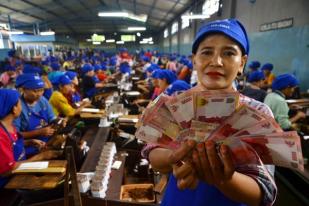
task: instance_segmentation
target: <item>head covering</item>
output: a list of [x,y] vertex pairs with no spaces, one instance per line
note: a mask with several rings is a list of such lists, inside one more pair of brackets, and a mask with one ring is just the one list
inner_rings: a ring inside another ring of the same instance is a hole
[[57,62],[52,62],[54,63],[50,63],[52,64],[50,65],[53,71],[57,71],[60,70],[60,64]]
[[37,67],[34,67],[28,64],[27,63],[24,67],[23,72],[25,75],[26,73],[35,74],[42,75],[43,72],[41,68]]
[[102,70],[102,66],[99,64],[95,64],[94,67],[94,71],[97,72],[97,71]]
[[255,82],[265,79],[264,73],[261,71],[255,71],[251,73],[248,78],[248,82]]
[[6,66],[5,64],[5,71],[16,71],[16,68],[15,67],[10,65],[11,64],[7,64]]
[[16,53],[16,50],[12,49],[8,51],[8,56],[10,57],[14,57]]
[[125,63],[120,64],[119,68],[121,73],[123,74],[128,73],[130,73],[131,69],[128,63],[125,62]]
[[144,62],[150,62],[150,58],[147,56],[143,56],[142,59]]
[[40,77],[32,73],[27,73],[29,74],[23,74],[19,75],[16,79],[16,87],[22,87],[28,89],[37,89],[44,88],[44,83]]
[[250,68],[254,69],[255,70],[259,68],[260,66],[260,62],[258,61],[253,61],[247,66]]
[[246,31],[244,27],[238,20],[234,19],[225,19],[223,20],[219,20],[213,21],[202,26],[199,30],[196,36],[192,46],[192,53],[195,54],[197,50],[199,45],[201,42],[207,35],[215,33],[221,33],[229,37],[238,43],[239,43],[243,50],[245,54],[249,55],[249,42],[248,37]]
[[0,101],[2,106],[0,108],[0,119],[2,119],[10,113],[12,109],[17,103],[19,99],[19,93],[17,90],[7,89],[0,89]]
[[93,70],[94,69],[92,65],[88,63],[84,64],[84,65],[81,69],[84,74],[88,72]]
[[167,83],[170,84],[177,80],[177,78],[174,72],[173,72],[169,70],[161,70],[163,71],[159,73],[159,79],[166,79]]
[[161,69],[157,69],[153,71],[151,77],[155,79],[158,79],[160,77],[160,73],[163,71]]
[[166,90],[165,93],[168,95],[172,95],[176,92],[183,91],[190,89],[191,87],[188,83],[182,80],[178,80],[174,81]]
[[67,85],[72,83],[71,79],[66,75],[61,75],[58,80],[58,84],[61,85]]
[[193,69],[193,65],[191,61],[187,60],[184,65],[186,65],[191,71]]
[[68,71],[64,74],[70,78],[70,80],[73,80],[76,76],[77,78],[77,73],[72,71]]
[[299,82],[294,75],[288,74],[284,74],[277,76],[274,80],[272,84],[272,89],[275,90],[282,90],[288,87],[294,87],[300,84],[299,83]]
[[177,57],[176,55],[172,55],[169,57],[170,61],[175,61]]
[[273,69],[273,64],[269,63],[267,63],[265,64],[261,67],[262,72],[264,70],[272,71]]

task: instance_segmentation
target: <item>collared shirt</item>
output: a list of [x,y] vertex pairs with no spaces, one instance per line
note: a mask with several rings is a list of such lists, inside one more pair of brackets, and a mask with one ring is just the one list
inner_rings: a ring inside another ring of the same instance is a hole
[[48,123],[55,119],[56,117],[53,111],[51,106],[46,98],[42,96],[36,103],[34,106],[26,105],[27,104],[25,101],[21,101],[22,106],[22,110],[21,114],[18,118],[14,120],[14,124],[16,127],[18,131],[22,132],[27,131],[27,129],[29,125],[29,116],[31,112],[38,113],[43,110],[45,110],[47,111]]
[[75,112],[75,109],[70,105],[68,100],[61,92],[57,91],[56,91],[54,92],[53,92],[52,96],[51,96],[49,101],[52,106],[54,112],[56,116],[63,115],[67,117],[70,116],[74,116]]
[[[275,167],[272,165],[262,165],[264,164],[257,165],[252,164],[243,166],[236,168],[236,171],[246,175],[254,179],[258,183],[260,187],[263,191],[263,197],[261,205],[269,206],[273,204],[276,198],[277,194],[277,189],[276,185],[274,181],[274,173]],[[240,104],[245,104],[271,117],[274,117],[269,107],[265,104],[243,95],[240,95]],[[147,144],[142,151],[142,156],[147,158],[151,150],[155,148],[159,147],[159,145],[153,144]]]
[[274,115],[275,119],[283,129],[288,129],[291,127],[291,123],[289,119],[289,114],[288,116],[289,108],[287,102],[286,104],[285,96],[284,94],[278,91],[275,91],[278,93],[273,92],[268,94],[265,98],[264,103],[268,105],[272,111]]
[[[12,169],[13,169],[14,165],[15,165],[15,161],[14,157],[12,141],[2,127],[0,127],[0,169],[0,174],[2,174]],[[15,132],[10,134],[14,141],[16,141],[18,137],[17,138],[17,133],[15,129]]]

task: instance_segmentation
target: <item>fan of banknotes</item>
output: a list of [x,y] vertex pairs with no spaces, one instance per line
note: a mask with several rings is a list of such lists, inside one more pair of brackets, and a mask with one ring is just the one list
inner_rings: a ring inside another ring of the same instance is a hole
[[163,147],[175,149],[184,141],[191,139],[199,142],[208,140],[212,140],[219,146],[222,144],[228,145],[232,151],[235,164],[239,166],[247,164],[260,164],[261,160],[264,164],[273,164],[278,166],[296,169],[303,171],[304,167],[300,138],[296,132],[283,132],[280,127],[273,118],[260,111],[258,105],[254,108],[241,103],[239,92],[219,92],[200,91],[198,92],[188,91],[172,97],[162,94],[147,106],[140,118],[137,124],[136,137],[144,142],[158,144]]

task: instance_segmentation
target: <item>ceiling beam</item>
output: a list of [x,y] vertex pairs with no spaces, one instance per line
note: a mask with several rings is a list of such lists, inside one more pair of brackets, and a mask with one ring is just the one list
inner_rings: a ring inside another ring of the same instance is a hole
[[44,19],[40,17],[29,13],[24,11],[13,8],[10,7],[0,3],[0,7],[2,7],[9,10],[19,13],[23,14],[24,15],[29,16],[33,18],[37,19],[41,21],[44,21]]
[[[181,0],[177,0],[174,4],[173,6],[166,14],[160,21],[160,22],[156,25],[160,27],[160,24],[162,20],[163,22],[165,18],[166,19],[167,16],[171,13],[172,13],[176,6],[180,1]],[[175,16],[177,16],[176,14]]]
[[76,32],[65,20],[60,17],[59,16],[59,15],[54,12],[47,9],[41,6],[31,2],[27,0],[20,0],[34,7],[44,11],[45,12],[50,14],[56,17],[57,18],[63,20],[61,21],[72,33],[76,33]]

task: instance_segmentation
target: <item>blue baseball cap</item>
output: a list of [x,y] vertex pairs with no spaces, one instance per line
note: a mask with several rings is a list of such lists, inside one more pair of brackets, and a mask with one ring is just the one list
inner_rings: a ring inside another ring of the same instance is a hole
[[102,66],[99,64],[95,64],[94,67],[94,71],[97,72],[97,71],[102,70]]
[[19,93],[17,90],[7,89],[0,89],[0,101],[2,104],[2,106],[0,108],[0,119],[2,119],[10,113],[12,109],[17,103],[19,99],[20,94]]
[[32,73],[25,73],[27,74],[22,74],[17,77],[16,80],[16,87],[22,87],[28,89],[37,89],[44,88],[44,83],[41,78],[41,77],[36,75]]
[[93,67],[91,64],[87,63],[85,64],[84,64],[82,68],[81,69],[81,70],[84,74],[95,69]]
[[151,77],[155,79],[158,79],[160,77],[160,73],[163,71],[160,69],[156,69],[158,70],[154,70],[152,73]]
[[52,62],[54,63],[50,63],[52,64],[50,65],[53,71],[57,71],[60,70],[60,64],[57,62]]
[[162,79],[166,79],[167,83],[170,84],[177,80],[177,77],[174,72],[164,69],[166,70],[163,70],[159,73],[159,77],[157,78]]
[[264,64],[261,68],[261,70],[265,70],[272,71],[273,69],[273,64],[269,63]]
[[27,63],[24,67],[23,72],[25,75],[26,73],[35,74],[42,75],[43,72],[41,68],[37,67],[34,67],[28,64]]
[[261,64],[260,63],[259,61],[254,61],[250,62],[251,63],[247,66],[250,68],[255,69],[255,70],[259,68]]
[[64,74],[67,76],[72,80],[76,77],[77,77],[77,73],[72,71],[68,71]]
[[248,78],[248,82],[256,82],[262,80],[266,79],[265,78],[265,76],[263,72],[261,71],[255,71],[251,73]]
[[58,84],[61,85],[67,85],[72,83],[71,79],[66,75],[61,75],[58,80]]
[[16,68],[15,67],[10,65],[11,64],[6,64],[5,67],[5,71],[16,71]]
[[131,68],[128,63],[122,63],[121,65],[120,63],[119,69],[122,74],[129,73],[130,75],[131,69]]
[[218,20],[210,22],[202,26],[199,30],[196,36],[192,46],[192,53],[195,54],[198,48],[198,47],[201,42],[207,35],[215,33],[221,33],[229,37],[238,43],[242,48],[245,54],[249,55],[249,42],[248,37],[246,31],[244,27],[238,20],[234,19],[226,19],[222,20]]
[[171,95],[172,95],[177,92],[184,91],[190,89],[191,87],[188,83],[182,80],[178,80],[174,81],[166,90],[165,93],[170,96]]
[[150,58],[147,56],[143,56],[142,59],[144,62],[150,62]]
[[272,89],[275,90],[282,90],[288,87],[294,87],[300,84],[299,83],[299,82],[294,75],[290,74],[284,74],[277,76],[274,80],[272,84]]

